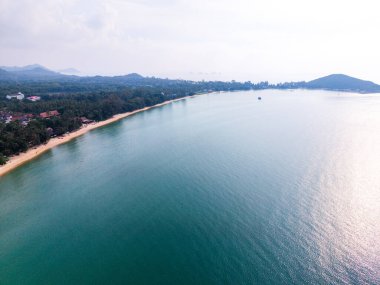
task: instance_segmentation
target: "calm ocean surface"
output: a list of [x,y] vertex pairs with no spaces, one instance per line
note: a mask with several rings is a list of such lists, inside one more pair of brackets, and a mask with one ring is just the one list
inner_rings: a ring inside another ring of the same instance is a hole
[[212,94],[191,98],[142,113],[89,133],[67,144],[58,147],[0,179],[0,284],[54,284],[260,284],[380,284],[380,95],[370,95],[317,91],[268,91]]

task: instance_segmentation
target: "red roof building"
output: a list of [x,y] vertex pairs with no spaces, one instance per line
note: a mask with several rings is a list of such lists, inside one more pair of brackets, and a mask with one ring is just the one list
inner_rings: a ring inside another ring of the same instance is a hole
[[30,96],[26,98],[28,99],[27,100],[34,102],[41,100],[41,97],[37,96]]
[[61,114],[56,110],[52,110],[54,111],[51,111],[40,113],[40,117],[46,119],[46,118],[50,118],[55,116],[59,116]]

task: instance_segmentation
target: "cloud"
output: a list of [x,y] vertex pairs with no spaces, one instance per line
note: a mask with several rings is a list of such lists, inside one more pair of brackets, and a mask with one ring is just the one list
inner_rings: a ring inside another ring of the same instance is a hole
[[312,1],[290,0],[286,1],[272,0],[263,1],[247,0],[194,0],[190,1],[180,0],[42,0],[38,1],[24,0],[0,0],[0,63],[5,64],[25,64],[37,62],[58,69],[73,66],[89,73],[99,73],[116,74],[136,71],[148,75],[195,78],[202,75],[241,79],[259,80],[268,79],[273,81],[306,79],[326,73],[343,72],[380,82],[377,70],[380,60],[377,54],[380,47],[379,39],[375,36],[380,25],[380,19],[377,14],[379,4],[375,1],[363,0],[359,3],[352,1]]

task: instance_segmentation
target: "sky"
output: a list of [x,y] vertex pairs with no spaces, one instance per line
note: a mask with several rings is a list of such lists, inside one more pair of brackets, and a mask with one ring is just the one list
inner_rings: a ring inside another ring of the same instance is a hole
[[19,66],[37,63],[54,70],[75,68],[85,75],[117,75],[135,72],[148,76],[202,80],[214,80],[265,81],[275,82],[309,80],[333,73],[342,73],[380,83],[380,11],[380,1],[368,0],[354,1],[348,0],[190,0],[0,0],[0,65]]

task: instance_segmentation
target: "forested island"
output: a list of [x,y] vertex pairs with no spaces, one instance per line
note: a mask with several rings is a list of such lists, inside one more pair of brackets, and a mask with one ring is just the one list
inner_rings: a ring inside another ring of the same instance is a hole
[[280,89],[306,88],[366,92],[380,92],[380,86],[370,82],[357,79],[342,75],[334,75],[309,82],[295,82],[276,84],[270,84],[266,82],[255,83],[249,82],[196,81],[163,79],[152,77],[146,77],[136,74],[131,74],[123,76],[107,77],[98,76],[90,77],[69,76],[54,72],[40,66],[31,66],[23,68],[0,68],[0,164],[5,164],[9,157],[26,151],[30,148],[46,143],[50,138],[80,129],[82,125],[97,121],[103,121],[117,114],[133,111],[158,104],[166,101],[202,93],[221,91],[256,90],[273,88]]

